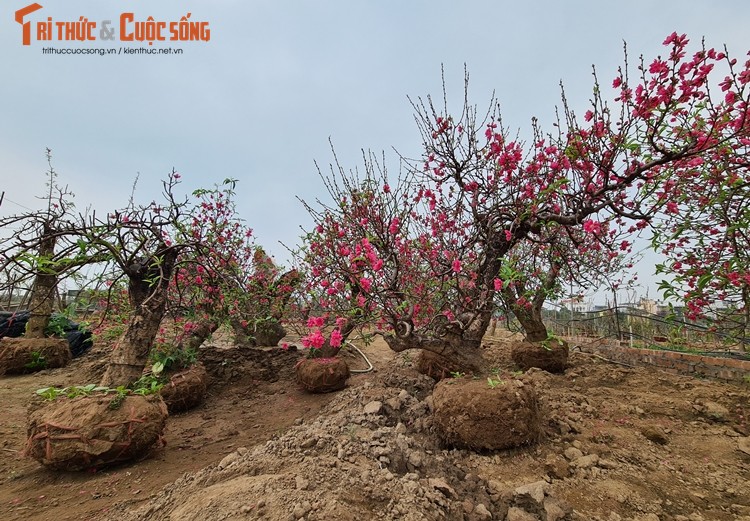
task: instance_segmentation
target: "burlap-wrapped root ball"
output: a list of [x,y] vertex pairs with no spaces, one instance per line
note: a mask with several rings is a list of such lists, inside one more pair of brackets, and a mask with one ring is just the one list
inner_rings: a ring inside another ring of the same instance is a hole
[[518,368],[525,371],[533,367],[541,369],[551,373],[560,373],[564,372],[567,366],[569,353],[569,346],[564,340],[555,339],[543,342],[530,342],[526,341],[515,343],[511,348],[511,355],[512,359]]
[[52,468],[71,471],[102,467],[110,464],[146,457],[161,441],[168,412],[165,404],[159,395],[128,395],[123,398],[115,394],[82,396],[70,399],[62,397],[30,407],[27,430],[28,436],[25,454]]
[[34,372],[44,369],[64,367],[71,361],[72,357],[68,341],[64,339],[54,338],[10,338],[6,337],[0,339],[0,375],[7,374],[22,374]]
[[168,383],[165,384],[159,392],[167,406],[169,413],[174,413],[186,411],[200,404],[203,400],[206,394],[208,383],[208,374],[202,363],[197,363],[171,376]]
[[437,381],[450,377],[458,373],[466,372],[465,368],[456,362],[439,354],[422,349],[415,359],[415,367],[420,373],[428,376]]
[[503,380],[493,379],[491,384],[485,380],[464,379],[443,380],[437,384],[433,393],[433,419],[438,435],[447,446],[477,450],[499,450],[532,444],[538,441],[541,435],[541,421],[537,395],[530,385],[518,380],[510,379]]
[[304,389],[310,392],[317,393],[325,393],[339,390],[344,388],[350,375],[349,367],[343,359],[335,357],[333,358],[308,358],[300,360],[295,367],[296,371],[297,380]]

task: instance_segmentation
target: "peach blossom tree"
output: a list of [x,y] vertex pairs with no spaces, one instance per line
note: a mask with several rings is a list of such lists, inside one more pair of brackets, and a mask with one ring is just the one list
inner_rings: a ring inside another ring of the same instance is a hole
[[[612,100],[608,100],[595,72],[591,104],[580,119],[564,99],[552,132],[544,132],[534,121],[529,142],[511,137],[494,102],[482,113],[466,101],[458,114],[451,114],[445,102],[440,108],[429,97],[412,102],[422,141],[421,158],[405,162],[404,172],[393,187],[373,160],[366,160],[363,179],[338,166],[325,178],[333,203],[309,208],[316,224],[306,239],[303,257],[307,260],[319,312],[312,318],[306,344],[314,348],[336,347],[356,326],[374,328],[396,352],[418,347],[461,361],[468,367],[480,361],[479,345],[491,319],[504,265],[517,246],[549,236],[555,227],[573,236],[589,235],[591,239],[577,244],[603,244],[610,253],[630,248],[622,234],[642,229],[671,206],[676,180],[692,176],[698,165],[719,167],[743,154],[750,131],[746,89],[732,89],[732,95],[715,99],[714,67],[733,63],[727,54],[701,45],[688,55],[689,40],[674,33],[664,41],[666,56],[647,61],[642,58],[633,78],[627,62],[614,74]],[[565,252],[565,256],[587,255],[586,250]],[[738,73],[736,81],[744,86],[747,76]],[[544,334],[528,330],[533,339]]]

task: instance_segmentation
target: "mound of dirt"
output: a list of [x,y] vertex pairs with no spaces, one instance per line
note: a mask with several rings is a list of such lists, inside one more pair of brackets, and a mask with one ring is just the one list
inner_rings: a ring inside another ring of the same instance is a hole
[[9,374],[23,374],[48,369],[63,367],[71,361],[72,355],[67,340],[54,338],[14,338],[6,337],[0,339],[0,375]]
[[297,381],[306,391],[316,393],[324,393],[337,391],[344,388],[351,373],[347,364],[342,358],[307,358],[301,360],[295,365]]
[[[750,389],[717,382],[696,380],[647,369],[625,368],[576,352],[563,376],[532,368],[518,380],[538,389],[543,436],[537,445],[510,450],[477,452],[443,447],[431,409],[434,405],[433,380],[415,371],[405,356],[397,356],[380,370],[334,396],[315,420],[300,423],[262,445],[235,450],[214,466],[185,476],[135,510],[116,510],[107,520],[248,519],[291,520],[355,519],[458,520],[522,520],[631,521],[748,520],[750,515],[750,459],[743,450],[750,411]],[[509,342],[492,342],[484,351],[489,362],[510,370]],[[649,424],[658,426],[668,442],[655,442],[647,437]]]
[[292,346],[287,350],[277,348],[231,347],[208,345],[199,350],[199,359],[204,365],[215,384],[224,384],[241,379],[247,375],[252,375],[253,378],[268,382],[274,382],[280,380],[294,380],[294,365],[300,357],[296,347]]
[[525,371],[531,368],[537,368],[552,373],[563,373],[568,365],[569,349],[567,342],[560,340],[551,340],[543,342],[534,342],[524,341],[513,343],[511,350],[511,355],[512,359],[518,368]]
[[[315,421],[295,426],[282,435],[252,449],[241,448],[231,453],[216,465],[182,478],[137,510],[115,513],[107,519],[123,521],[144,519],[198,521],[254,518],[285,521],[289,519],[384,520],[490,519],[490,512],[503,516],[507,508],[502,498],[488,490],[488,484],[458,462],[464,453],[442,449],[430,431],[432,425],[427,401],[418,399],[405,389],[369,383],[339,392]],[[400,377],[404,380],[426,378],[404,368]]]
[[453,375],[464,372],[465,369],[459,364],[443,356],[433,352],[427,351],[422,351],[417,356],[415,360],[415,367],[421,373],[431,377],[437,381],[450,377]]
[[133,395],[122,397],[112,394],[84,396],[69,399],[65,398],[33,403],[29,415],[26,454],[44,465],[57,469],[71,471],[91,469],[146,456],[162,437],[167,416],[166,406],[159,396],[143,396]]
[[525,383],[519,379],[505,377],[504,379],[488,377],[487,381],[464,378],[442,380],[436,387],[433,394],[434,422],[441,439],[450,446],[480,450],[502,450],[532,444],[538,441],[542,434],[540,413],[537,394],[533,386]]
[[159,393],[164,401],[170,414],[186,411],[200,404],[205,397],[208,384],[208,375],[205,367],[200,363],[196,363],[190,367],[170,376],[169,382],[163,386]]

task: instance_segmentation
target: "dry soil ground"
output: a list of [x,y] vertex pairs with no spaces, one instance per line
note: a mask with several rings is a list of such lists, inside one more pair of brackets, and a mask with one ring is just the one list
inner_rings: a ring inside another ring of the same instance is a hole
[[[750,386],[677,376],[650,369],[623,367],[574,351],[569,369],[560,376],[532,370],[522,380],[539,388],[545,419],[545,438],[533,447],[481,454],[440,446],[430,416],[432,381],[412,370],[410,354],[393,355],[381,341],[363,348],[376,366],[375,372],[353,375],[346,390],[328,395],[309,395],[299,390],[292,376],[297,353],[205,347],[201,356],[213,377],[206,401],[198,409],[168,418],[166,446],[148,459],[96,472],[68,473],[49,470],[21,455],[25,442],[26,408],[35,389],[51,385],[62,386],[96,381],[105,361],[103,349],[95,349],[67,367],[26,376],[0,377],[0,520],[245,520],[358,520],[362,519],[533,520],[750,520]],[[507,338],[492,337],[485,344],[485,354],[495,367],[510,370]]]

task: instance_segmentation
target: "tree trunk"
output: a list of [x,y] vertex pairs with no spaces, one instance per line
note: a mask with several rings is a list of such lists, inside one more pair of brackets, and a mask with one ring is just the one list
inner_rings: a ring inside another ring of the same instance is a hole
[[559,263],[554,262],[531,299],[523,304],[518,304],[522,299],[526,300],[525,280],[515,281],[512,285],[506,284],[502,289],[501,293],[506,304],[511,310],[523,328],[526,340],[530,342],[541,342],[548,339],[548,332],[542,318],[543,305],[548,294],[555,286],[560,268]]
[[[126,270],[129,280],[129,297],[133,306],[133,315],[124,333],[117,342],[112,353],[105,373],[100,385],[111,387],[126,386],[136,381],[141,376],[147,361],[166,309],[169,282],[175,267],[178,251],[173,248],[158,253],[147,263],[131,266]],[[154,261],[158,257],[158,262]]]
[[248,327],[244,327],[239,319],[231,319],[230,322],[234,335],[234,340],[236,345],[243,347],[254,347],[257,345],[253,336],[249,334]]
[[441,355],[466,372],[481,373],[486,370],[486,363],[483,358],[481,348],[482,339],[488,328],[491,320],[491,309],[481,313],[465,314],[458,320],[441,325],[428,335],[414,333],[409,327],[396,327],[397,334],[384,335],[384,339],[391,349],[396,352],[401,352],[411,349],[421,349]]
[[[149,356],[155,338],[160,326],[165,307],[156,305],[150,309],[140,308],[135,311],[124,333],[118,340],[111,355],[106,371],[100,384],[109,387],[126,386],[131,384],[140,378]],[[154,297],[159,298],[155,293]]]
[[30,338],[44,338],[46,329],[48,325],[54,308],[55,294],[57,283],[57,273],[50,267],[43,266],[45,262],[52,258],[56,242],[56,238],[50,234],[51,230],[45,225],[42,239],[37,253],[38,257],[36,272],[32,288],[29,306],[30,316],[26,326],[25,337]]
[[530,309],[513,306],[513,311],[524,331],[526,340],[530,342],[541,342],[548,339],[548,332],[541,315],[541,308],[537,309],[535,305]]
[[286,336],[287,332],[278,320],[271,318],[271,319],[259,322],[254,325],[243,326],[239,320],[233,319],[231,323],[235,337],[235,342],[242,347],[258,347],[256,346],[270,347],[277,346],[280,340]]
[[256,344],[259,346],[273,347],[278,345],[279,341],[286,336],[287,332],[280,322],[272,318],[271,320],[265,321],[256,326],[255,336]]
[[189,337],[187,339],[186,345],[181,344],[179,349],[186,349],[192,351],[197,351],[200,347],[219,327],[218,323],[206,320],[198,323],[192,330]]

